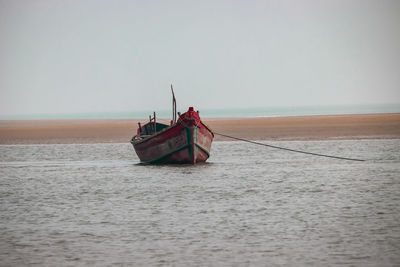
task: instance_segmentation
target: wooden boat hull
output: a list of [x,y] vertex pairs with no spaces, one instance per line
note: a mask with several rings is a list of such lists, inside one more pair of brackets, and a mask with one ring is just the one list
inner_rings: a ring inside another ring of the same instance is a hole
[[211,149],[211,145],[214,136],[212,132],[201,120],[197,112],[193,111],[193,108],[189,108],[189,111],[181,115],[177,123],[153,135],[143,139],[132,138],[131,142],[138,156],[142,163],[172,164],[177,163],[182,164],[186,163],[193,164],[206,161],[209,158]]

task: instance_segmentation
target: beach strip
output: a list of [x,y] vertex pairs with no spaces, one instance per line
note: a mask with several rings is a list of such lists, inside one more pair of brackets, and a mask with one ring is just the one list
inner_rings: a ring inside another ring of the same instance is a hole
[[[335,115],[311,116],[276,117],[254,118],[204,119],[203,121],[215,132],[252,140],[338,140],[373,139],[400,139],[400,114]],[[132,136],[136,134],[138,120],[143,122],[147,120],[131,119],[81,119],[79,120],[30,120],[0,121],[0,144],[64,144],[73,143],[77,144],[96,143],[128,143]],[[215,141],[229,140],[230,139],[216,135]]]

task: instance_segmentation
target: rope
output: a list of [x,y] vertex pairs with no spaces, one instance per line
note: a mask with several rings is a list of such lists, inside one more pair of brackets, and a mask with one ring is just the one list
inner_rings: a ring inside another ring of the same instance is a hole
[[249,140],[235,137],[227,135],[214,132],[214,134],[215,134],[229,138],[238,140],[254,144],[273,148],[278,149],[285,150],[287,151],[300,153],[317,156],[332,158],[344,160],[355,161],[364,161],[366,160],[343,157],[334,156],[316,153],[309,152],[298,150],[281,147],[267,144],[262,143]]

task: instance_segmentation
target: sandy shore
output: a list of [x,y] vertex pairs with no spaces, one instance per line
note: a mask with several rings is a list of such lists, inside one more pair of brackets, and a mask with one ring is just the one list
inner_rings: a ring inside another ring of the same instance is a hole
[[[215,132],[255,140],[321,140],[344,139],[400,139],[400,114],[371,114],[367,115],[341,115],[263,118],[229,119],[207,119],[203,121]],[[96,120],[48,120],[26,121],[0,121],[0,144],[45,144],[68,143],[97,143],[120,142],[129,142],[130,138],[136,133],[138,119],[114,119],[106,120],[102,119]],[[215,141],[229,140],[216,135]]]

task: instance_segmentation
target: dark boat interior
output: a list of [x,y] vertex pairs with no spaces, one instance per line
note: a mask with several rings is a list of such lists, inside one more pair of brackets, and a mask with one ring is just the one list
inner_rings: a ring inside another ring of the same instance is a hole
[[150,122],[140,127],[139,135],[152,135],[156,132],[159,132],[166,128],[167,128],[171,125],[168,125],[160,123],[158,123]]

